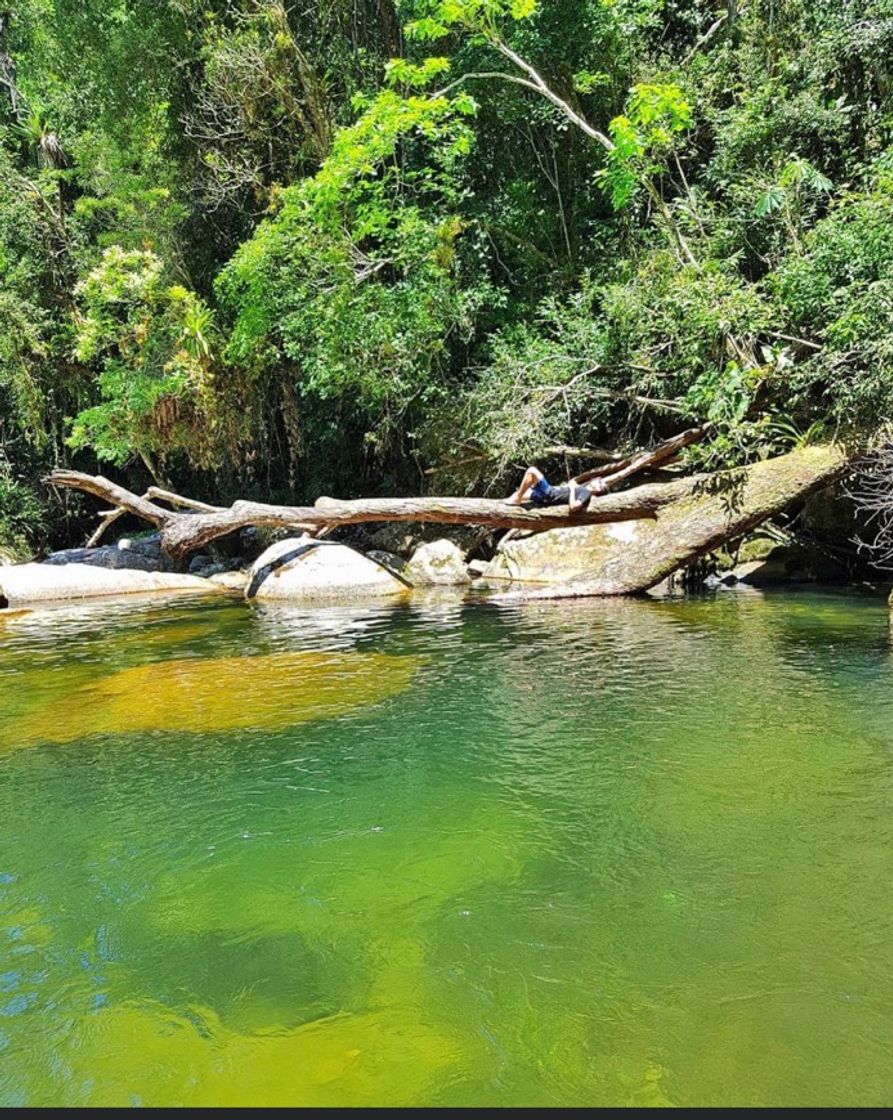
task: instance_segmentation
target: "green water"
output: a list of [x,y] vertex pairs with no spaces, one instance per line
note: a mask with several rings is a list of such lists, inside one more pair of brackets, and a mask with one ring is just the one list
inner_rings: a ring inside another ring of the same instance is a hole
[[851,596],[750,593],[687,601],[490,604],[435,598],[398,605],[320,610],[172,603],[0,615],[0,1105],[880,1105],[893,1103],[893,659],[884,602]]

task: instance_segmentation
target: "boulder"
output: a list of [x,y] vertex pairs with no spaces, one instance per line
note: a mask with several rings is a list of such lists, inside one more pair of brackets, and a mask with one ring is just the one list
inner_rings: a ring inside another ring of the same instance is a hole
[[192,557],[189,564],[188,570],[190,574],[207,578],[229,570],[227,565],[216,560],[214,557],[207,554],[200,553]]
[[782,583],[815,581],[838,582],[846,578],[846,570],[842,565],[816,548],[793,545],[789,546],[776,546],[765,558],[738,565],[730,573],[740,582],[755,586],[769,586]]
[[603,525],[583,526],[522,535],[511,534],[501,542],[493,559],[481,575],[488,581],[517,581],[548,584],[569,582],[583,577],[619,550],[625,548],[636,549],[644,546],[654,522],[647,521],[628,521]]
[[306,535],[278,542],[269,547],[255,562],[250,571],[245,598],[299,600],[350,599],[371,596],[392,595],[406,591],[408,585],[380,564],[343,544],[326,540],[317,540]]
[[755,587],[771,586],[790,582],[797,578],[786,570],[783,564],[779,564],[768,559],[750,561],[738,565],[729,572],[724,573],[722,581],[731,585],[738,583]]
[[161,535],[158,531],[135,537],[122,537],[114,544],[119,549],[124,550],[162,561],[166,559],[161,547]]
[[420,546],[415,552],[404,570],[404,576],[414,586],[466,585],[472,582],[467,570],[464,555],[451,540],[441,539]]
[[239,571],[229,570],[213,574],[207,577],[207,581],[225,590],[243,593],[248,583],[249,575],[247,571]]
[[58,565],[29,563],[0,568],[0,605],[12,607],[38,602],[103,597],[113,597],[131,594],[162,592],[180,592],[205,593],[217,590],[209,581],[186,575],[132,570],[111,570],[83,564],[73,563]]
[[753,536],[744,540],[740,545],[736,554],[736,566],[757,561],[765,561],[778,546],[776,542],[767,536]]
[[369,548],[397,554],[408,559],[423,545],[439,540],[449,540],[466,555],[481,553],[489,556],[492,552],[494,535],[491,528],[469,525],[418,524],[394,522],[382,526],[368,537]]

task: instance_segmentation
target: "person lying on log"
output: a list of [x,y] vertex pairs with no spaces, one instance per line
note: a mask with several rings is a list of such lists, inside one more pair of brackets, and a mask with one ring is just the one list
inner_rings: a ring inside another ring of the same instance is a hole
[[578,478],[570,478],[567,484],[556,486],[551,485],[540,470],[534,466],[529,465],[517,490],[506,499],[507,504],[522,505],[527,499],[536,506],[555,506],[567,503],[570,512],[585,510],[594,494],[607,493],[607,485],[599,478],[592,479],[583,485]]

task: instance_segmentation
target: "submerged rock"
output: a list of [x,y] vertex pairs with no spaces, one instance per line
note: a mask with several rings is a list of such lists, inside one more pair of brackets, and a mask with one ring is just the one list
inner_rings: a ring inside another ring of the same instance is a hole
[[131,594],[159,592],[172,593],[208,593],[217,590],[210,582],[189,575],[133,570],[111,570],[78,563],[68,563],[60,566],[30,563],[1,568],[0,573],[0,600],[12,607],[33,603],[99,597],[113,597]]
[[346,545],[324,540],[316,540],[306,535],[277,542],[265,551],[252,566],[245,594],[248,599],[326,600],[397,594],[405,591],[408,586],[391,571]]
[[462,551],[450,540],[441,539],[423,545],[417,549],[404,570],[404,574],[413,586],[466,585],[471,582]]
[[196,733],[238,730],[278,730],[308,720],[332,716],[395,695],[404,689],[424,659],[374,653],[322,653],[305,651],[254,657],[160,661],[128,668],[75,689],[65,700],[66,717],[60,720],[58,700],[16,724],[15,743],[22,746],[40,742],[66,743],[90,735],[114,735],[151,731]]

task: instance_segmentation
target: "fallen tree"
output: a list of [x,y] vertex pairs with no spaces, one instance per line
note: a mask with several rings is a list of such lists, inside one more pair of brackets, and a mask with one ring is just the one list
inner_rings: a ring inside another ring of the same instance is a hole
[[399,521],[456,524],[485,524],[497,528],[548,529],[571,525],[594,524],[655,517],[659,509],[691,490],[692,479],[681,479],[666,483],[653,483],[594,499],[586,511],[572,513],[565,507],[538,509],[511,505],[501,500],[467,498],[435,497],[340,501],[321,497],[313,507],[291,507],[244,501],[206,513],[168,509],[105,478],[67,470],[56,470],[47,478],[51,484],[88,492],[160,529],[163,549],[178,560],[220,537],[252,525],[315,530],[365,522]]
[[[640,527],[605,541],[597,560],[586,571],[576,571],[570,585],[532,593],[587,595],[625,594],[647,589],[675,570],[753,528],[780,511],[845,474],[853,456],[840,444],[804,448],[748,467],[649,483],[595,496],[586,509],[572,512],[566,507],[533,508],[512,505],[503,500],[448,497],[340,500],[321,498],[311,508],[238,501],[229,507],[207,506],[165,491],[142,497],[105,478],[57,469],[47,478],[51,484],[81,490],[103,499],[115,508],[100,515],[108,523],[119,509],[139,517],[159,529],[164,550],[178,561],[220,537],[249,526],[296,528],[318,535],[340,525],[392,521],[467,524],[534,531],[600,526],[621,522],[642,522]],[[705,427],[684,432],[653,449],[613,464],[611,472],[600,477],[606,491],[625,482],[635,473],[671,462],[682,448],[705,436]],[[159,505],[162,498],[175,508]]]
[[[62,469],[53,471],[46,480],[53,485],[81,490],[103,499],[114,508],[100,513],[101,529],[90,538],[95,542],[103,529],[126,512],[148,522],[161,532],[162,546],[169,555],[178,560],[218,538],[245,527],[258,525],[299,529],[317,534],[340,525],[382,521],[435,522],[450,524],[483,524],[498,528],[541,529],[654,517],[662,506],[685,493],[692,482],[685,478],[668,483],[644,485],[613,496],[609,491],[637,473],[672,462],[682,449],[704,438],[710,427],[702,426],[686,430],[657,446],[612,464],[608,473],[589,472],[580,479],[591,479],[601,474],[600,485],[605,492],[592,502],[588,510],[573,512],[563,508],[536,509],[511,505],[502,500],[443,497],[345,500],[319,498],[313,507],[278,506],[238,500],[230,507],[215,507],[155,487],[140,496],[103,477]],[[162,507],[160,500],[175,508]]]

